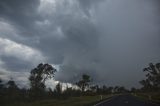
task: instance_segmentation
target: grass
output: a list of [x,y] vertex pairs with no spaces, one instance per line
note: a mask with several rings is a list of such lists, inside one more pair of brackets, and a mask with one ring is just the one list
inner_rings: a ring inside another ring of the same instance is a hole
[[133,95],[141,99],[148,101],[157,102],[155,103],[160,103],[160,93],[154,92],[150,92],[146,93],[136,93],[136,96],[135,94]]
[[[68,99],[64,100],[59,100],[53,99],[47,100],[43,100],[30,103],[20,103],[20,102],[9,104],[4,105],[7,106],[91,106],[100,101],[100,96],[82,96],[80,97],[72,97]],[[103,95],[103,99],[106,99],[110,97],[108,94],[107,96]]]

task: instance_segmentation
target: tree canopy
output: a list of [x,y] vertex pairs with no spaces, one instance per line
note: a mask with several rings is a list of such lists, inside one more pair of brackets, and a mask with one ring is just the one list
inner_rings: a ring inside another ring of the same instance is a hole
[[35,95],[38,95],[42,93],[43,92],[44,92],[46,85],[45,87],[45,82],[46,80],[54,77],[56,71],[57,71],[56,69],[51,66],[53,65],[40,63],[37,67],[32,70],[31,70],[29,79],[31,87],[31,89]]
[[80,88],[83,93],[88,85],[89,87],[89,82],[91,81],[90,76],[86,74],[83,74],[82,77],[82,79],[75,84],[79,87],[80,87]]
[[151,63],[150,62],[149,66],[143,69],[144,72],[147,72],[146,77],[146,79],[139,82],[143,85],[143,88],[148,89],[153,89],[151,90],[160,88],[160,63],[155,64]]

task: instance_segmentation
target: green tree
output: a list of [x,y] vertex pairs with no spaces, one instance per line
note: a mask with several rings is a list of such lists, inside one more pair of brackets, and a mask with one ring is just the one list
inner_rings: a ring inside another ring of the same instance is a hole
[[93,91],[92,92],[96,93],[97,91],[97,85],[94,85],[89,88]]
[[57,95],[61,95],[62,93],[62,87],[61,83],[58,83],[55,88],[55,91]]
[[137,89],[133,87],[132,87],[130,91],[132,93],[136,93],[136,91]]
[[31,70],[29,79],[31,88],[30,87],[31,92],[31,96],[38,97],[44,96],[43,95],[45,91],[46,85],[45,87],[45,82],[46,80],[54,77],[56,70],[56,69],[51,66],[53,65],[45,64],[42,63],[40,64],[35,68],[32,70]]
[[114,93],[118,93],[119,86],[115,86],[113,89]]
[[159,89],[160,87],[160,63],[155,64],[151,63],[150,63],[148,67],[143,69],[144,72],[147,72],[146,77],[146,79],[139,82],[143,85],[143,88],[149,89],[153,89],[151,90],[155,89]]
[[0,80],[0,91],[2,89],[4,85],[1,79]]
[[144,79],[146,80],[141,80],[139,83],[143,86],[142,89],[144,91],[150,91],[152,88],[153,87],[150,82],[149,79]]
[[6,83],[7,89],[6,94],[6,98],[11,101],[14,101],[20,99],[19,90],[18,86],[16,85],[15,81],[13,81],[12,79],[10,80]]
[[11,80],[8,81],[7,84],[8,89],[18,89],[18,88],[15,82],[11,79]]
[[91,79],[89,75],[83,74],[82,77],[82,79],[75,84],[82,90],[80,91],[84,92],[85,91],[88,86],[89,88],[89,82],[91,82]]
[[129,91],[125,88],[125,87],[121,86],[117,89],[118,93],[125,93]]

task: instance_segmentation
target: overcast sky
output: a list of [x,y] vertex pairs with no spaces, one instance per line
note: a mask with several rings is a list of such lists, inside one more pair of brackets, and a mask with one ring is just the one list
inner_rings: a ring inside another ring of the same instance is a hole
[[58,68],[58,71],[55,76],[55,80],[63,82],[75,82],[83,74],[89,74],[92,78],[94,83],[110,85],[121,85],[127,87],[133,87],[131,86],[139,87],[138,81],[144,79],[144,74],[141,70],[151,62],[155,63],[160,61],[160,4],[159,0],[0,0],[0,78],[6,80],[12,78],[20,84],[25,85],[27,84],[27,78],[31,69],[32,69],[42,62],[51,64]]

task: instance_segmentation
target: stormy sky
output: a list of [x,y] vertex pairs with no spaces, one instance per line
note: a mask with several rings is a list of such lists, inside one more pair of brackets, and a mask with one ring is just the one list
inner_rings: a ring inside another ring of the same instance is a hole
[[59,69],[55,76],[55,81],[68,82],[74,82],[78,80],[82,74],[89,74],[92,78],[94,83],[110,85],[121,85],[127,87],[133,87],[131,86],[139,87],[138,81],[144,79],[144,74],[141,70],[151,62],[155,63],[160,61],[160,4],[159,0],[0,0],[0,78],[6,80],[12,78],[18,82],[19,84],[26,85],[30,70],[37,66],[40,62],[49,63]]

